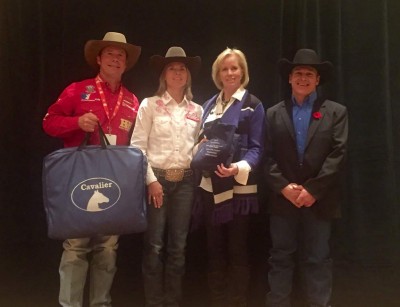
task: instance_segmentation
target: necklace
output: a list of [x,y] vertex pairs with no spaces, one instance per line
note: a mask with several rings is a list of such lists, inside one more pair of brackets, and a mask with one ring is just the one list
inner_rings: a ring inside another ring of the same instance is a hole
[[222,106],[222,110],[223,112],[230,101],[230,99],[226,101],[221,101]]
[[220,102],[216,104],[216,108],[215,109],[216,115],[221,115],[223,114],[225,110],[227,105],[229,104],[230,100],[230,99],[226,101],[225,102],[222,98],[222,96]]

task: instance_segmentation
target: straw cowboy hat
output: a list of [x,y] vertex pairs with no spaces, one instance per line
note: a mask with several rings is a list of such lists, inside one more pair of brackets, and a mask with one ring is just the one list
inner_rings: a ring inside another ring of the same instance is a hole
[[177,62],[184,63],[190,71],[192,75],[196,74],[200,68],[201,63],[201,59],[199,56],[191,57],[187,57],[185,51],[180,47],[173,46],[169,48],[165,56],[165,57],[158,55],[153,55],[150,59],[150,66],[157,74],[161,74],[165,66],[166,65],[173,62]]
[[289,75],[294,67],[299,66],[310,66],[316,69],[319,75],[320,75],[320,79],[319,84],[321,84],[328,80],[332,78],[333,74],[333,64],[328,61],[321,62],[319,57],[315,51],[311,49],[299,49],[296,53],[294,57],[292,62],[284,58],[278,62],[279,70],[282,77],[287,80]]
[[116,32],[107,32],[102,40],[90,40],[86,42],[84,49],[85,58],[89,65],[95,68],[98,68],[97,57],[102,49],[109,46],[112,46],[124,49],[127,53],[126,66],[126,71],[132,68],[137,61],[141,52],[141,47],[137,46],[127,43],[124,35],[120,33]]

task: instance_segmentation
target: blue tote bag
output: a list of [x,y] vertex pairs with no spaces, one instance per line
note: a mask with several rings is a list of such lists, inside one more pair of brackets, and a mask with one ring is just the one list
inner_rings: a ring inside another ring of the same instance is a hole
[[43,197],[48,229],[48,236],[53,239],[62,239],[88,237],[99,234],[106,235],[117,235],[131,233],[143,232],[147,226],[146,214],[145,179],[147,167],[147,160],[140,149],[129,146],[107,145],[104,141],[105,135],[100,131],[100,137],[102,144],[98,146],[81,144],[79,147],[63,148],[49,154],[44,158],[42,175]]

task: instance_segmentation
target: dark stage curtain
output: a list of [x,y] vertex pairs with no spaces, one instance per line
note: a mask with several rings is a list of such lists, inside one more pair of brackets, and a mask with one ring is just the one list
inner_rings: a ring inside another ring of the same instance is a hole
[[41,165],[43,156],[61,146],[61,142],[44,135],[40,124],[49,105],[55,101],[63,88],[71,82],[93,76],[95,72],[86,65],[83,56],[83,45],[89,39],[101,39],[106,31],[124,32],[129,42],[142,46],[142,54],[136,67],[125,75],[125,84],[141,99],[154,93],[158,80],[148,69],[148,58],[154,54],[164,55],[168,46],[179,45],[184,47],[188,55],[201,55],[203,62],[202,71],[194,80],[195,101],[202,103],[216,91],[210,77],[212,61],[226,47],[236,47],[244,51],[248,59],[250,71],[250,91],[260,98],[266,107],[273,105],[287,94],[288,88],[278,75],[276,64],[282,56],[291,59],[297,49],[305,47],[317,50],[323,60],[329,60],[335,64],[336,79],[320,90],[329,97],[347,106],[349,111],[350,129],[349,151],[344,191],[343,216],[335,225],[333,244],[337,258],[368,265],[392,265],[397,262],[400,248],[399,214],[400,100],[400,42],[398,35],[400,28],[400,0],[287,0],[241,0],[223,1],[177,0],[173,1],[121,0],[108,1],[48,0],[0,0],[0,81],[1,95],[0,130],[1,136],[0,163],[1,167],[0,236],[8,251],[47,240],[45,218],[41,197]]

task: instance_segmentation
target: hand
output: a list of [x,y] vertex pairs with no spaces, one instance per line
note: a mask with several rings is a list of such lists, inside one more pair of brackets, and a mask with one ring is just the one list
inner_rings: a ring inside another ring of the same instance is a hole
[[153,204],[155,208],[160,208],[163,204],[163,190],[162,186],[158,181],[154,181],[148,185],[148,202],[149,204]]
[[300,206],[310,207],[314,204],[316,200],[307,190],[303,188],[300,193],[295,202]]
[[90,112],[89,113],[85,113],[85,114],[79,117],[78,121],[78,125],[83,131],[88,132],[93,132],[98,124],[99,121],[98,117],[94,114]]
[[231,164],[227,169],[222,163],[219,165],[217,165],[217,169],[215,172],[216,175],[222,178],[223,177],[227,177],[234,176],[238,174],[238,166],[235,164]]
[[291,183],[281,190],[281,192],[285,198],[289,200],[292,204],[299,208],[303,206],[296,202],[296,201],[300,195],[300,194],[303,189],[303,187],[294,183]]
[[199,145],[204,143],[208,141],[208,140],[205,135],[200,141],[198,144],[199,144]]

